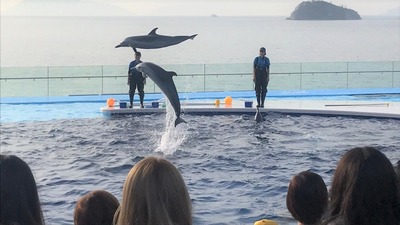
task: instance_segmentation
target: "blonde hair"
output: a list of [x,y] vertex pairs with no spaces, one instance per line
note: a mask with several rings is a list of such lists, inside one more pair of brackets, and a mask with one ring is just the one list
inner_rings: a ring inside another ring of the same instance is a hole
[[122,197],[122,202],[114,218],[114,224],[121,225],[152,225],[156,224],[173,225],[192,225],[192,212],[191,201],[183,178],[177,168],[167,160],[159,157],[146,157],[134,166],[128,174],[123,188]]

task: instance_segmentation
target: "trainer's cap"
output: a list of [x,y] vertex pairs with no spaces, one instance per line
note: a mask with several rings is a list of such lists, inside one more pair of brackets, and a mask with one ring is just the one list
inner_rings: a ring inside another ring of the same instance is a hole
[[261,47],[260,50],[260,52],[266,52],[266,48],[265,47]]
[[253,224],[256,225],[278,225],[278,223],[276,221],[272,220],[263,219],[258,221],[257,221]]

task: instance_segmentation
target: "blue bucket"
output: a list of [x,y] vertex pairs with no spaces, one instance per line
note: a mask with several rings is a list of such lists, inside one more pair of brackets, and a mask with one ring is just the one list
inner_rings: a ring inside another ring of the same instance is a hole
[[123,101],[120,101],[119,106],[121,108],[127,108],[127,103]]
[[152,102],[152,108],[159,108],[159,102]]
[[252,107],[253,103],[252,101],[245,101],[245,107],[248,108],[252,108],[253,106]]

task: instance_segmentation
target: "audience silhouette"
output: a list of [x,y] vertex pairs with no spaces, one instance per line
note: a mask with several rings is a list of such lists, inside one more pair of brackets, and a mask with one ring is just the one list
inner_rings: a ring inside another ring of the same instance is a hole
[[319,224],[322,216],[326,209],[328,202],[328,193],[326,185],[321,176],[315,173],[308,171],[304,171],[293,177],[290,183],[286,199],[286,204],[288,209],[291,214],[299,223],[301,225]]
[[396,175],[393,166],[387,157],[380,151],[372,147],[358,147],[349,150],[343,155],[338,164],[333,177],[330,193],[330,198],[328,219],[325,224],[334,225],[379,225],[400,224],[400,213],[399,190]]
[[95,190],[85,195],[78,200],[75,208],[74,217],[74,225],[111,225],[113,221],[114,215],[119,206],[118,200],[115,196],[108,192],[103,190]]
[[1,202],[0,225],[43,225],[45,224],[36,184],[35,179],[28,164],[18,157],[14,155],[6,155],[0,154],[0,182]]
[[151,225],[155,224],[172,225],[192,225],[192,209],[191,200],[185,183],[180,173],[176,167],[164,158],[151,156],[143,159],[134,166],[128,174],[123,188],[121,204],[115,216],[114,221],[118,225]]

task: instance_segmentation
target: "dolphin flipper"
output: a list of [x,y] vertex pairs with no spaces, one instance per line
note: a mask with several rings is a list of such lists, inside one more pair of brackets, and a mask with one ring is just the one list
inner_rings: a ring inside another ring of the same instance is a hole
[[175,120],[175,128],[178,124],[183,123],[188,123],[186,121],[179,117]]
[[177,73],[173,71],[167,71],[168,75],[172,76],[170,77],[177,76]]

